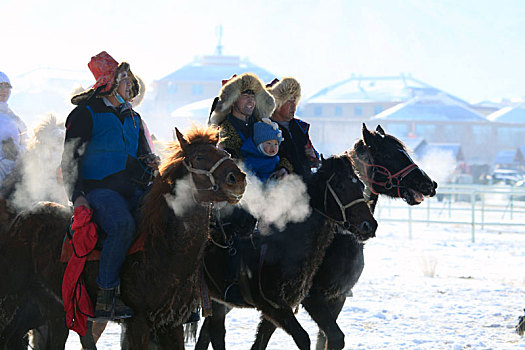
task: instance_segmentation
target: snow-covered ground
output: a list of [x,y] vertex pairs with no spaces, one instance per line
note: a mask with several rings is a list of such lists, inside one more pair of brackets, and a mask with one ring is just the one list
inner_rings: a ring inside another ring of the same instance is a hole
[[[477,230],[475,243],[471,243],[469,226],[429,226],[422,224],[413,224],[413,239],[409,241],[406,224],[380,223],[377,236],[365,245],[365,268],[360,280],[354,290],[354,297],[348,299],[338,321],[346,336],[346,349],[525,349],[525,339],[518,336],[514,328],[525,307],[525,233],[512,232],[507,228],[505,232]],[[259,317],[257,312],[250,310],[234,310],[227,317],[227,349],[249,349],[253,340]],[[111,324],[99,342],[99,349],[115,349],[119,347],[120,328],[115,324]],[[290,336],[279,329],[273,336],[268,348],[274,350],[292,349],[296,348]],[[317,328],[302,308],[297,317],[315,343]],[[66,349],[81,349],[76,334],[71,333]],[[195,344],[187,344],[186,348],[192,349]]]

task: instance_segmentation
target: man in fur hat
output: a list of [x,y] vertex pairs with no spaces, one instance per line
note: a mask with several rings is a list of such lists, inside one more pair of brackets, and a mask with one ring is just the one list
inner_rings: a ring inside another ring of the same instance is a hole
[[117,288],[120,282],[120,271],[128,249],[134,237],[135,229],[134,213],[140,198],[148,186],[156,167],[155,157],[151,152],[140,115],[133,110],[130,103],[139,91],[139,83],[126,62],[118,63],[105,51],[91,58],[88,66],[97,81],[91,89],[73,97],[71,101],[77,106],[69,115],[66,121],[66,130],[64,151],[62,161],[63,178],[67,194],[75,209],[82,206],[93,210],[93,217],[95,221],[107,235],[103,245],[97,282],[100,288],[95,309],[95,319],[102,320],[125,318],[133,316],[133,311],[120,300]]
[[295,78],[287,77],[280,81],[276,79],[267,85],[269,91],[275,99],[276,106],[271,119],[279,124],[284,140],[281,145],[279,151],[279,156],[281,159],[279,174],[281,176],[287,173],[296,173],[304,178],[311,174],[311,168],[319,166],[319,155],[313,146],[309,136],[309,124],[295,117],[296,108],[299,102],[301,95],[301,88],[299,83]]
[[[253,138],[254,123],[271,116],[275,106],[274,99],[266,89],[264,84],[254,73],[244,73],[239,76],[234,75],[231,79],[224,81],[218,97],[214,101],[208,124],[218,126],[220,139],[218,146],[231,154],[232,158],[243,159],[241,148],[245,141]],[[242,207],[234,206],[232,213],[221,220],[221,224],[231,239],[232,244],[236,245],[237,238],[252,233],[256,223],[256,219]],[[238,267],[240,263],[240,254],[235,254],[229,257],[227,272],[225,277],[228,287],[225,293],[225,301],[241,306],[244,302],[238,284]]]
[[242,158],[240,149],[245,139],[253,136],[253,124],[265,117],[270,117],[275,107],[274,99],[266,89],[264,84],[254,73],[245,73],[239,76],[233,76],[229,81],[224,81],[218,97],[214,101],[209,120],[209,124],[218,126],[220,131],[219,135],[221,140],[219,146],[229,152],[233,158]]

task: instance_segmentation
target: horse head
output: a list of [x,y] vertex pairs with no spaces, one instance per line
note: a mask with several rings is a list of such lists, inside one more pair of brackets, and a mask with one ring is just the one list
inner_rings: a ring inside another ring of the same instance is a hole
[[190,175],[192,185],[194,192],[194,198],[200,202],[222,202],[226,201],[233,204],[239,202],[244,192],[246,185],[246,175],[238,167],[227,152],[217,147],[218,135],[217,129],[212,128],[204,129],[193,128],[187,135],[187,139],[175,128],[176,134],[180,147],[182,159],[182,163]]
[[322,165],[314,175],[312,180],[317,184],[316,190],[310,193],[313,203],[313,208],[324,216],[339,224],[344,228],[354,233],[360,241],[364,241],[375,236],[377,224],[363,196],[363,185],[355,173],[351,163],[347,157],[343,156],[333,156],[327,159],[322,158]]
[[362,134],[363,138],[356,142],[351,153],[351,157],[357,169],[361,179],[373,194],[384,194],[391,197],[404,199],[410,205],[416,205],[421,203],[425,197],[433,197],[436,193],[437,183],[430,178],[411,158],[402,142],[393,136],[385,133],[381,126],[376,127],[376,131],[369,131],[363,123]]

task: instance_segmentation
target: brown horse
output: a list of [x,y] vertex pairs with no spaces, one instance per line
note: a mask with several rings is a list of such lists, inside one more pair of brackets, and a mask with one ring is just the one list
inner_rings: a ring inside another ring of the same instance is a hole
[[[147,234],[143,251],[128,256],[121,272],[122,299],[135,310],[135,316],[123,322],[122,346],[128,349],[147,349],[151,331],[155,334],[160,347],[164,349],[184,349],[182,324],[196,304],[199,269],[208,235],[208,224],[211,207],[216,202],[238,203],[245,189],[245,176],[226,153],[216,147],[218,135],[215,129],[194,129],[185,138],[176,130],[178,142],[171,145],[171,156],[161,165],[160,172],[144,201],[137,234]],[[68,335],[61,295],[61,286],[65,265],[59,262],[63,237],[69,224],[71,212],[61,205],[47,202],[17,216],[8,234],[0,238],[0,273],[3,279],[0,288],[0,298],[14,297],[20,305],[28,297],[36,303],[40,313],[46,321],[49,328],[48,349],[63,349]],[[84,277],[89,295],[94,303],[98,287],[95,281],[98,271],[98,262],[86,262]],[[177,330],[176,337],[164,333],[165,328]],[[180,199],[182,192],[189,192],[189,197]],[[0,316],[5,315],[4,307],[0,304]],[[175,204],[179,210],[170,210]],[[177,181],[187,177],[190,181]],[[189,183],[187,187],[178,184]]]

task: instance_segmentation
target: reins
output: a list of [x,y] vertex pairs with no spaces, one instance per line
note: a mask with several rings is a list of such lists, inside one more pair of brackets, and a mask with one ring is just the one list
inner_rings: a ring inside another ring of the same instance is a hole
[[[397,188],[397,193],[399,198],[401,198],[400,188],[402,188],[401,183],[404,178],[410,173],[414,170],[419,169],[418,165],[413,162],[407,166],[397,172],[393,174],[385,167],[380,165],[367,163],[358,157],[356,157],[359,162],[364,166],[364,178],[369,184],[376,185],[380,186],[388,190],[392,188]],[[386,181],[381,182],[374,180],[374,175],[377,173],[386,176]],[[373,190],[373,186],[368,186],[371,192],[375,195],[379,195],[380,194]],[[373,162],[373,159],[368,148],[366,148],[369,157]],[[369,168],[372,168],[372,175],[373,176],[369,177]]]
[[[347,220],[346,215],[346,209],[351,207],[362,202],[366,203],[365,198],[360,198],[356,199],[345,205],[343,205],[340,199],[336,193],[333,189],[330,183],[335,175],[334,172],[326,182],[324,196],[324,212],[318,209],[314,208],[313,209],[324,217],[335,223],[345,226],[349,226],[350,225]],[[329,216],[325,213],[327,210],[327,206],[328,190],[340,208],[341,214],[343,220],[337,220]]]

